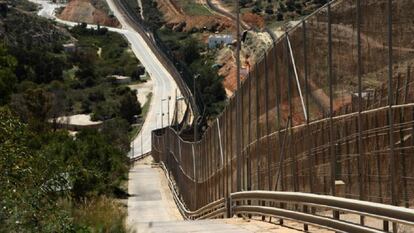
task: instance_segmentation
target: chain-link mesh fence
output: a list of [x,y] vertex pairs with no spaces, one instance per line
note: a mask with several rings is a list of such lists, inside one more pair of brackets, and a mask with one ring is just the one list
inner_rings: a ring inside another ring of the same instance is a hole
[[[262,59],[252,69],[236,95],[241,95],[241,110],[237,112],[237,98],[231,98],[223,114],[206,130],[201,141],[195,143],[183,141],[171,128],[154,131],[152,140],[154,160],[164,162],[175,179],[183,200],[192,211],[215,200],[228,197],[230,193],[238,191],[237,181],[241,183],[240,190],[275,190],[308,192],[333,195],[384,203],[409,206],[414,199],[414,140],[413,136],[414,110],[414,90],[411,74],[411,65],[414,61],[413,16],[414,1],[406,0],[339,0],[332,2],[301,21],[277,41],[269,51],[264,51]],[[241,139],[241,153],[237,154],[237,138]],[[240,117],[241,125],[237,125],[236,115]],[[239,165],[241,173],[236,173]]]

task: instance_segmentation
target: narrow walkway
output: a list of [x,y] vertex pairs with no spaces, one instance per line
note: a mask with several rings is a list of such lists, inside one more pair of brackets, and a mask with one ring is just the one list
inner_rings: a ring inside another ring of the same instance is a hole
[[152,158],[150,156],[136,163],[129,173],[129,183],[128,187],[130,196],[128,200],[128,211],[127,226],[136,232],[153,232],[151,229],[154,222],[180,221],[183,220],[177,208],[176,207],[172,196],[168,189],[168,183],[161,169],[156,167],[152,167]]
[[176,206],[171,193],[169,189],[167,180],[161,168],[152,165],[152,157],[150,156],[137,162],[130,171],[129,176],[129,194],[131,195],[128,201],[128,209],[127,226],[132,232],[141,233],[179,233],[183,232],[212,233],[222,232],[233,233],[244,233],[261,232],[265,233],[270,232],[293,233],[301,232],[302,225],[298,223],[294,223],[288,224],[290,228],[285,227],[256,220],[245,220],[240,218],[209,220],[193,221],[184,221]]

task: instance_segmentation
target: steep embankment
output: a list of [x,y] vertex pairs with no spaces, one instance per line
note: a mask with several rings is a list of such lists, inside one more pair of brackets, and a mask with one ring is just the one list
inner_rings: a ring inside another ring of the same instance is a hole
[[91,24],[97,24],[114,27],[118,27],[119,23],[116,18],[110,16],[110,11],[105,1],[101,0],[71,0],[68,4],[58,16],[60,18],[64,20],[78,22],[83,22]]

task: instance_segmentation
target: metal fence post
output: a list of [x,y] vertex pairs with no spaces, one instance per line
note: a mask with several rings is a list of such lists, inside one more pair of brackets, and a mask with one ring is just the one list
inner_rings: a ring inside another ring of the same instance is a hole
[[[307,41],[307,27],[306,20],[302,20],[303,38],[303,52],[304,60],[303,58],[304,66],[305,88],[305,92],[306,118],[306,132],[305,134],[307,138],[305,141],[307,153],[308,155],[308,172],[309,170],[308,177],[309,187],[310,193],[314,193],[313,184],[313,171],[312,173],[313,165],[313,160],[311,150],[311,146],[310,139],[311,141],[310,127],[309,125],[310,121],[309,98],[308,68]],[[308,207],[306,204],[304,207],[304,212],[308,214]],[[304,231],[308,231],[309,229],[307,224],[304,224]]]
[[194,205],[193,209],[197,209],[198,208],[197,203],[198,194],[197,185],[198,180],[197,177],[197,173],[196,168],[197,170],[196,163],[195,152],[194,145],[195,147],[195,143],[196,142],[192,143],[192,150],[193,164],[193,168],[194,184],[194,194],[195,192],[194,199]]
[[265,118],[266,124],[265,122],[266,132],[266,146],[267,162],[268,190],[271,190],[272,181],[271,176],[270,170],[271,166],[270,145],[270,139],[269,114],[269,103],[268,105],[269,99],[269,91],[268,76],[267,61],[267,56],[266,52],[264,52],[264,56],[265,76]]
[[[396,190],[396,167],[394,141],[394,111],[392,107],[394,102],[393,97],[393,51],[392,24],[393,17],[392,16],[392,0],[388,0],[387,8],[388,20],[388,102],[389,106],[388,110],[389,126],[389,141],[390,145],[391,167],[391,197],[393,205],[398,205]],[[393,233],[398,231],[396,223],[393,223]]]
[[[358,87],[358,148],[359,153],[357,163],[358,163],[359,197],[360,200],[364,200],[364,186],[365,188],[364,182],[365,178],[364,173],[364,152],[362,134],[363,129],[362,120],[362,113],[363,109],[362,104],[362,63],[361,40],[361,0],[357,0],[356,5],[357,3],[357,57],[358,55],[357,61],[357,65]],[[360,224],[364,226],[364,216],[360,216]]]
[[251,190],[252,187],[251,182],[252,177],[251,174],[251,140],[252,142],[251,128],[252,124],[251,123],[251,85],[252,79],[250,75],[250,71],[249,69],[248,80],[247,79],[248,87],[248,92],[249,90],[248,97],[248,141],[246,161],[247,165],[247,190]]
[[[288,121],[290,124],[286,127],[288,127],[288,131],[289,137],[288,144],[289,152],[285,154],[287,154],[290,156],[292,156],[291,150],[291,146],[290,141],[291,143],[292,129],[291,131],[293,124],[292,120],[293,112],[292,96],[291,77],[291,67],[289,61],[289,59],[286,60],[287,76],[287,82],[288,86],[287,90],[288,94],[288,102],[289,108],[288,117]],[[293,165],[291,167],[292,179],[292,183],[293,187],[290,187],[290,189],[296,191],[296,172]],[[288,33],[285,34],[287,53],[287,57],[290,52],[289,48]],[[292,161],[294,160],[292,157]]]
[[[333,128],[333,100],[334,96],[333,89],[333,85],[334,81],[332,64],[332,27],[331,6],[331,2],[330,0],[327,6],[328,26],[328,69],[329,91],[329,97],[330,101],[329,108],[329,138],[330,150],[331,162],[330,160],[331,166],[331,176],[330,180],[331,186],[331,195],[336,196],[336,189],[335,185],[336,175],[336,164],[337,160],[336,156],[335,143]],[[339,212],[334,210],[333,215],[334,219],[339,219]]]
[[236,60],[237,66],[237,81],[236,104],[236,126],[237,124],[236,131],[236,146],[237,174],[237,191],[241,191],[242,186],[241,185],[241,135],[240,131],[242,130],[241,117],[240,112],[241,114],[241,100],[240,95],[241,83],[240,70],[241,66],[240,61],[240,51],[241,47],[240,32],[240,14],[239,1],[236,1],[236,7],[237,29],[237,51],[236,56],[237,62]]
[[256,62],[255,69],[256,91],[256,152],[255,150],[256,156],[256,163],[257,183],[257,189],[260,189],[260,175],[259,170],[260,172],[259,155],[259,147],[260,143],[259,142],[260,138],[259,131],[259,126],[260,110],[259,105],[260,107],[259,96],[259,79],[258,66]]

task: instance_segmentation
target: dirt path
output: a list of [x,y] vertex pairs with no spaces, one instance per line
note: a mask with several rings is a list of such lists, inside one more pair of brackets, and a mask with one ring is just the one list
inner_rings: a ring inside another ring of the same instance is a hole
[[137,92],[137,96],[139,103],[140,101],[141,106],[143,106],[147,103],[149,94],[152,93],[153,88],[153,84],[152,80],[147,80],[146,82],[138,84],[130,85],[129,86],[132,90],[136,90]]
[[171,12],[172,12],[177,15],[182,15],[180,16],[184,15],[184,14],[181,8],[179,8],[173,0],[162,0]]
[[[203,0],[206,6],[219,15],[226,18],[231,21],[235,21],[236,18],[231,9],[226,8],[220,0]],[[251,26],[247,24],[247,23],[240,19],[240,25],[242,29],[247,30],[251,28]]]

